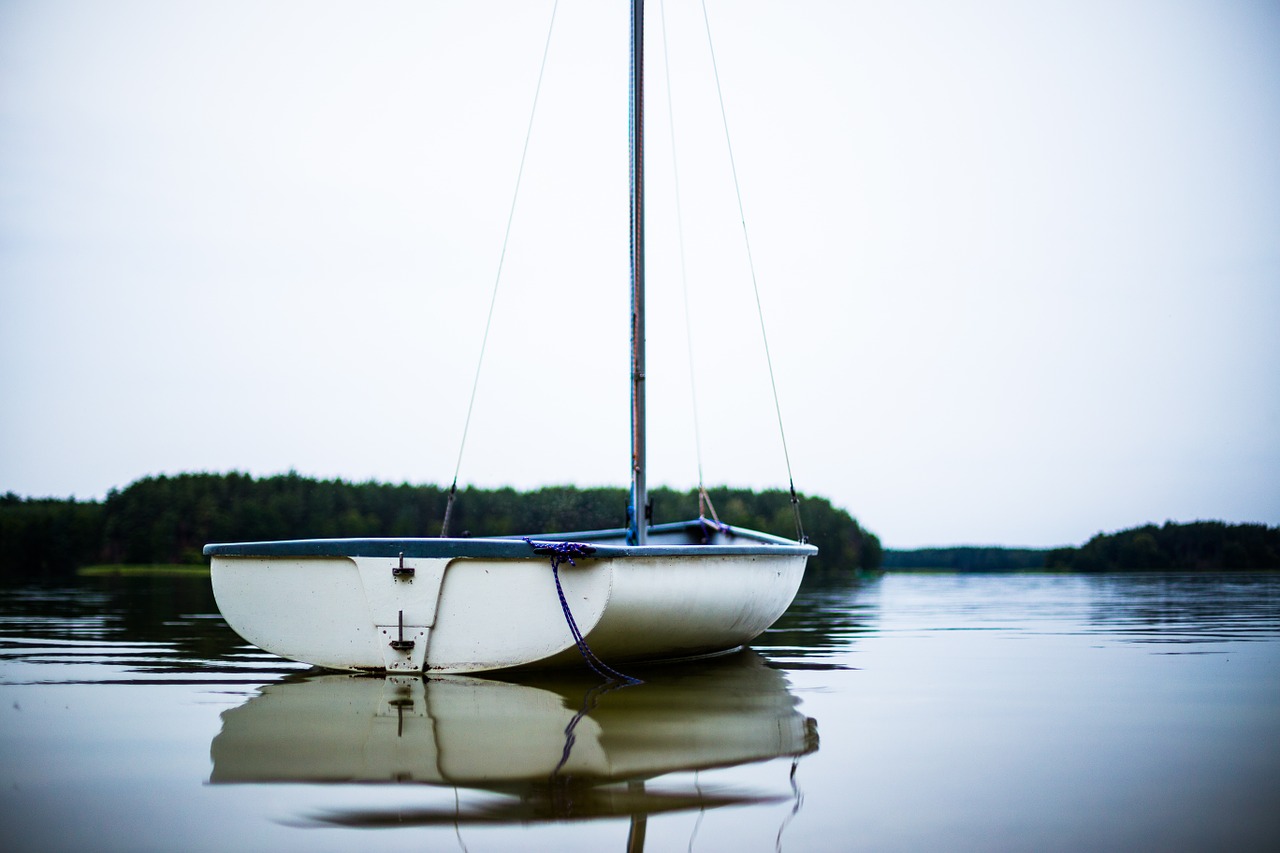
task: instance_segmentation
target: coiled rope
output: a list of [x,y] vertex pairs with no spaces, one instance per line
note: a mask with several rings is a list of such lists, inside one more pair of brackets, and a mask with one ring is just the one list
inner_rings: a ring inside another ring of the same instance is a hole
[[590,668],[607,681],[614,681],[629,685],[642,684],[642,680],[618,672],[600,660],[590,648],[580,630],[573,616],[562,587],[558,569],[565,562],[575,566],[574,557],[590,556],[596,550],[591,546],[583,543],[567,542],[536,542],[528,537],[522,537],[527,544],[534,548],[535,552],[549,557],[557,592],[564,616],[579,651]]

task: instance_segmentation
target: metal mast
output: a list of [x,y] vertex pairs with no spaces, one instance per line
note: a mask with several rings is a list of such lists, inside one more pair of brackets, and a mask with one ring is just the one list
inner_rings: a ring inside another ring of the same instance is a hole
[[631,33],[629,107],[631,296],[631,393],[632,477],[629,512],[628,544],[644,545],[647,539],[647,508],[645,418],[644,231],[643,124],[643,0],[631,0]]

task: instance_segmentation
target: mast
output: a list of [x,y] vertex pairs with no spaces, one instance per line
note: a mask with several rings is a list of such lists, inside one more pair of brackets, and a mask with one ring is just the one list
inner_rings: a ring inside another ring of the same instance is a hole
[[643,127],[643,0],[631,0],[631,32],[629,104],[631,305],[631,423],[632,477],[630,498],[628,544],[644,545],[647,540],[647,508],[645,418],[644,230]]

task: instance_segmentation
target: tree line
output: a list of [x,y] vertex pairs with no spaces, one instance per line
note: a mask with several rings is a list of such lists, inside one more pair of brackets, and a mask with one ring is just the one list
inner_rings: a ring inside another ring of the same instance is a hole
[[1186,523],[1166,522],[1163,526],[1147,525],[1110,533],[1099,533],[1082,546],[1053,549],[1022,549],[995,547],[960,547],[905,550],[885,549],[881,567],[887,570],[925,569],[962,572],[1035,571],[1113,572],[1163,570],[1204,571],[1280,569],[1280,527],[1271,528],[1260,524],[1228,524],[1217,521]]
[[[292,473],[262,478],[234,472],[225,474],[196,473],[143,478],[99,501],[22,498],[12,493],[0,497],[0,575],[12,578],[53,578],[92,564],[200,564],[205,543],[303,538],[418,537],[439,536],[449,491],[436,486],[312,479]],[[627,495],[626,489],[558,486],[529,491],[469,488],[459,491],[449,524],[452,535],[492,536],[625,527]],[[805,531],[821,552],[811,560],[805,577],[817,580],[880,568],[882,551],[879,539],[823,497],[800,497]],[[794,538],[794,524],[789,492],[721,488],[708,490],[721,519],[730,524]],[[698,517],[697,493],[660,488],[651,490],[655,524]]]
[[884,569],[927,569],[978,572],[1021,571],[1039,570],[1045,567],[1047,550],[1009,548],[990,546],[963,546],[947,548],[929,548],[906,550],[886,549],[882,564]]
[[1098,534],[1080,547],[1051,550],[1045,557],[1046,569],[1084,572],[1100,572],[1146,570],[1178,570],[1211,571],[1254,569],[1280,569],[1280,527],[1270,527],[1260,524],[1227,524],[1217,520],[1181,524],[1167,522],[1162,526],[1148,525],[1109,534]]

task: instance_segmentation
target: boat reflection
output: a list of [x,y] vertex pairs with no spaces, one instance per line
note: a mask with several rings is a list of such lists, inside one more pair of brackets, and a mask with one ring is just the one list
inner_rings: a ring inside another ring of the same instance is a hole
[[769,668],[755,652],[745,651],[722,659],[646,672],[645,684],[608,688],[587,677],[560,674],[524,677],[518,682],[464,676],[371,678],[339,674],[305,677],[264,686],[258,696],[224,713],[222,729],[211,744],[211,783],[417,783],[499,794],[443,808],[331,811],[310,819],[321,824],[355,826],[502,823],[626,816],[786,800],[792,793],[721,790],[677,777],[655,788],[647,783],[665,775],[801,756],[817,750],[816,722],[800,713],[782,672]]

